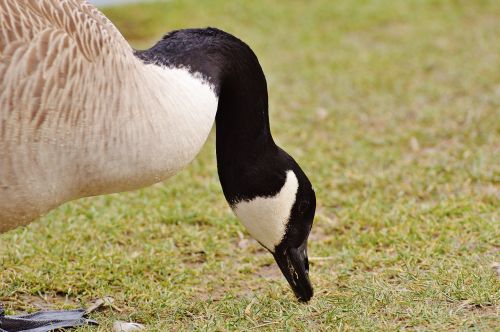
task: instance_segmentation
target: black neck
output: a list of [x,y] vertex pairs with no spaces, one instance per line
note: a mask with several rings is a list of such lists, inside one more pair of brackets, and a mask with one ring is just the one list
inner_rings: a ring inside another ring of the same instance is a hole
[[253,51],[245,44],[232,36],[232,52],[227,55],[226,72],[221,82],[218,110],[216,117],[216,132],[217,156],[219,168],[229,165],[240,167],[252,164],[263,150],[274,146],[269,124],[267,84],[263,71]]
[[[216,118],[218,142],[224,142],[236,144],[241,148],[246,150],[254,148],[256,142],[272,142],[269,125],[267,85],[265,77],[257,58],[251,49],[245,43],[233,36],[220,30],[212,28],[206,29],[190,29],[174,31],[166,35],[163,39],[150,49],[136,52],[136,56],[145,62],[174,67],[185,67],[194,73],[199,73],[214,86],[219,99],[219,103]],[[218,143],[218,149],[229,150],[222,145]]]
[[233,36],[218,29],[209,28],[207,29],[191,29],[175,31],[168,34],[159,42],[149,50],[136,52],[136,56],[148,63],[154,63],[170,67],[184,67],[195,73],[201,73],[214,87],[219,99],[216,117],[216,142],[218,170],[221,183],[227,198],[231,202],[237,177],[248,170],[264,154],[270,156],[277,148],[274,143],[271,135],[269,123],[267,85],[265,77],[257,58],[251,49],[245,43]]

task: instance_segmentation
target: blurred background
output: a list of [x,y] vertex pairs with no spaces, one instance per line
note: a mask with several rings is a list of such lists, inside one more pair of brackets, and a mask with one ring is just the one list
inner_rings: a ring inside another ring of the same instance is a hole
[[215,26],[238,36],[254,49],[265,71],[269,87],[271,127],[276,141],[295,157],[313,182],[318,198],[317,216],[310,238],[311,278],[316,294],[309,306],[297,303],[270,255],[251,239],[234,217],[223,198],[217,177],[213,134],[193,164],[167,183],[134,192],[85,199],[66,204],[28,227],[4,234],[0,242],[0,300],[11,310],[34,310],[42,298],[45,306],[76,307],[107,295],[112,296],[118,309],[97,314],[104,332],[114,319],[133,320],[147,325],[152,330],[246,330],[250,329],[323,331],[340,330],[497,330],[500,284],[497,274],[500,241],[500,1],[407,0],[202,1],[186,0],[106,5],[123,1],[95,1],[135,48],[148,48],[167,32],[178,28]]

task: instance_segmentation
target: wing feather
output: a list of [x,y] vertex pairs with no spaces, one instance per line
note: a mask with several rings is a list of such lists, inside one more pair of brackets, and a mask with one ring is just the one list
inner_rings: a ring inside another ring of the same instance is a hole
[[[87,107],[99,108],[95,105],[97,97],[112,86],[117,86],[115,73],[128,70],[136,61],[132,49],[112,23],[93,6],[82,0],[0,0],[0,139],[17,137],[22,140],[19,130],[30,135],[36,135],[37,129],[43,125],[46,119],[52,117],[48,127],[60,126],[62,122],[81,119],[80,112]],[[30,126],[32,130],[26,130],[26,126]]]
[[17,41],[31,42],[35,36],[48,29],[59,30],[65,33],[71,41],[88,60],[92,61],[105,51],[110,52],[121,49],[129,49],[130,47],[123,37],[110,21],[93,6],[82,0],[0,0],[0,55],[10,43]]

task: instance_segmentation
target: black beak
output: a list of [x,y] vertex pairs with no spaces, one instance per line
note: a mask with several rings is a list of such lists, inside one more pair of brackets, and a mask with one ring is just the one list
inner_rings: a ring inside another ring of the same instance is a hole
[[313,289],[309,279],[309,266],[307,254],[307,239],[300,247],[296,248],[281,245],[277,247],[275,253],[273,254],[276,261],[299,301],[307,303],[313,295]]

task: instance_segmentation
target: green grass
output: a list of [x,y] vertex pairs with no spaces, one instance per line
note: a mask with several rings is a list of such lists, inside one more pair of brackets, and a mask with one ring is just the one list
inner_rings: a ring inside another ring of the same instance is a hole
[[80,331],[108,331],[114,319],[138,321],[153,331],[180,330],[381,330],[499,330],[500,283],[490,265],[500,261],[500,23],[499,1],[350,1],[214,1],[175,1],[104,9],[135,47],[146,47],[169,29],[214,25],[237,35],[251,45],[259,57],[269,80],[271,125],[277,141],[299,161],[317,189],[318,207],[309,247],[315,296],[308,306],[297,302],[270,256],[248,237],[227,206],[217,180],[213,134],[194,164],[164,184],[134,192],[80,200],[65,205],[27,227],[0,236],[0,299],[11,313],[36,310],[37,305],[71,309],[107,295],[113,297],[118,310],[107,310],[93,315],[102,325]]

